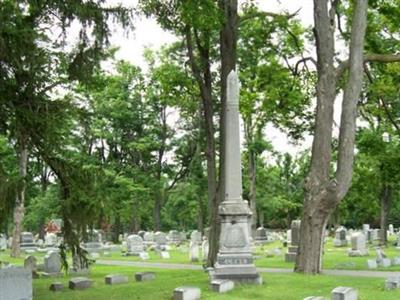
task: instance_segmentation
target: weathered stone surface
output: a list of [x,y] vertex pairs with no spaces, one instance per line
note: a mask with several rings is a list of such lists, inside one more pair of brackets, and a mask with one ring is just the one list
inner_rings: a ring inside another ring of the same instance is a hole
[[341,226],[335,231],[335,238],[333,242],[335,247],[338,247],[347,246],[347,241],[346,237],[347,231],[345,227]]
[[388,258],[384,258],[380,261],[379,266],[384,267],[390,267],[391,265],[391,260]]
[[400,278],[398,277],[389,277],[385,282],[385,288],[389,290],[392,289],[396,289],[400,288]]
[[213,292],[223,293],[227,292],[233,289],[234,289],[234,282],[230,280],[213,280],[212,282],[211,280],[210,286],[211,290],[215,291]]
[[165,251],[161,251],[160,254],[161,258],[164,259],[170,259],[170,255],[169,252]]
[[143,239],[138,235],[129,235],[126,240],[127,244],[127,255],[139,256],[140,253],[144,251],[144,246]]
[[358,291],[353,288],[349,287],[336,287],[336,288],[332,290],[331,297],[332,295],[332,300],[358,300]]
[[112,285],[116,284],[127,283],[128,281],[128,277],[120,274],[110,274],[105,277],[105,284]]
[[6,268],[0,269],[0,300],[32,300],[32,272],[22,267],[8,267]]
[[24,261],[24,268],[32,271],[36,271],[37,269],[37,261],[36,257],[29,255],[31,256],[27,256]]
[[81,290],[86,289],[91,287],[93,283],[93,281],[85,277],[76,277],[69,280],[69,288],[73,290]]
[[400,257],[394,257],[392,261],[392,265],[396,265],[394,266],[400,265]]
[[201,295],[201,292],[199,288],[193,287],[179,287],[175,289],[173,295],[173,300],[196,300],[200,299]]
[[150,258],[148,253],[146,252],[141,252],[140,254],[139,252],[139,257],[143,260],[149,260]]
[[349,256],[367,256],[368,254],[368,252],[366,246],[366,241],[365,236],[363,233],[359,232],[360,233],[355,233],[351,236],[351,240],[352,248],[349,252]]
[[228,279],[236,282],[260,284],[262,282],[262,278],[257,271],[253,261],[250,241],[249,224],[251,216],[251,211],[247,202],[242,199],[242,183],[241,164],[240,141],[239,106],[240,83],[236,72],[233,69],[229,74],[227,80],[227,97],[225,133],[226,137],[225,158],[226,156],[225,169],[225,197],[219,207],[219,213],[221,221],[220,247],[217,257],[217,261],[213,269],[209,273],[211,280],[220,279]]
[[190,262],[198,262],[199,260],[199,246],[197,242],[190,241],[189,249],[189,258]]
[[150,281],[155,279],[156,277],[155,273],[153,272],[137,272],[139,273],[135,273],[135,280],[138,281]]
[[45,273],[54,274],[59,274],[61,271],[61,257],[59,253],[55,252],[49,252],[44,258],[44,271]]
[[376,269],[377,267],[377,263],[375,259],[368,259],[367,261],[367,265],[368,269]]
[[49,290],[56,292],[58,291],[62,291],[64,288],[64,284],[60,282],[55,282],[51,284],[49,288]]

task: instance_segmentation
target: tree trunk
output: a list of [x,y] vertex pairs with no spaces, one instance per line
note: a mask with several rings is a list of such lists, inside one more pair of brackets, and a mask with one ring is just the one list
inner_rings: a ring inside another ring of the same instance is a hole
[[305,183],[305,197],[302,220],[300,231],[300,242],[294,271],[311,274],[321,273],[322,263],[323,233],[329,218],[336,207],[346,194],[350,186],[352,174],[352,168],[354,156],[354,142],[356,127],[357,102],[361,92],[363,69],[363,47],[366,24],[367,0],[356,0],[352,21],[350,45],[349,74],[343,95],[342,110],[339,137],[339,144],[336,180],[330,180],[330,168],[332,153],[331,145],[332,141],[333,107],[336,94],[336,71],[334,67],[334,29],[336,8],[333,3],[329,9],[327,0],[314,0],[314,14],[315,26],[314,31],[317,47],[317,68],[318,78],[316,90],[317,94],[317,110],[310,171]]
[[248,165],[249,181],[249,198],[250,206],[252,214],[251,219],[251,233],[253,237],[254,237],[257,227],[257,219],[256,198],[256,156],[253,150],[249,148],[248,152],[249,166]]
[[28,157],[28,152],[25,138],[23,136],[20,141],[19,152],[19,175],[22,180],[22,183],[18,192],[17,191],[16,200],[14,211],[14,217],[13,221],[14,225],[13,231],[11,251],[11,257],[20,257],[20,237],[22,230],[22,225],[24,217],[24,213],[26,182],[27,171]]
[[380,222],[380,244],[382,245],[386,245],[387,243],[387,218],[389,211],[391,202],[392,194],[392,188],[386,184],[383,186],[380,199],[381,201]]

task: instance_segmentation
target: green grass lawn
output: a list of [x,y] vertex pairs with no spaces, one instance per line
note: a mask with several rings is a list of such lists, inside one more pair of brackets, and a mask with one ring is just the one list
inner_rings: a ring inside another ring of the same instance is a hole
[[[202,299],[219,299],[223,300],[242,299],[300,300],[307,296],[324,296],[330,299],[330,291],[337,286],[350,286],[359,290],[360,300],[395,300],[400,298],[400,290],[388,291],[383,290],[384,279],[374,278],[363,278],[340,276],[308,276],[297,274],[263,274],[264,284],[260,286],[237,285],[234,291],[224,294],[215,294],[208,289],[208,275],[201,271],[181,270],[165,270],[145,268],[105,266],[94,266],[90,278],[94,280],[94,286],[90,289],[83,291],[72,291],[67,288],[63,291],[55,293],[48,290],[50,283],[56,281],[61,281],[67,286],[69,277],[34,279],[34,300],[117,300],[135,299],[152,300],[171,299],[174,288],[184,285],[195,286],[201,288],[202,294]],[[105,286],[104,281],[104,276],[117,273],[129,276],[129,283],[113,286]],[[141,271],[156,271],[156,280],[149,282],[135,282],[134,273]]]

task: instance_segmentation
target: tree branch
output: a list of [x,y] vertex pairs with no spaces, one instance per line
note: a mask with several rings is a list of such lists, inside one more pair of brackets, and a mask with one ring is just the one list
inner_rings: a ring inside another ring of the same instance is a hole
[[[365,54],[364,57],[364,63],[369,62],[380,62],[385,63],[400,62],[400,54]],[[349,68],[349,60],[346,60],[341,63],[336,69],[336,78],[338,81],[345,71],[345,70]]]
[[312,57],[305,57],[301,59],[296,63],[295,68],[295,75],[298,74],[298,69],[300,64],[302,63],[306,66],[307,66],[306,63],[307,61],[311,61],[317,68],[317,61]]
[[267,17],[280,18],[285,18],[288,20],[289,20],[296,16],[301,9],[300,7],[298,10],[291,14],[288,13],[284,14],[275,13],[262,11],[258,11],[239,17],[238,16],[238,21],[239,25],[248,20],[255,18],[263,17],[263,18]]

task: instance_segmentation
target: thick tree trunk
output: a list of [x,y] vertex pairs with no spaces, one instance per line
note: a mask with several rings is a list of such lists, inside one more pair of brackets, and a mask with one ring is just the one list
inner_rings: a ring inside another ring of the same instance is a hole
[[256,198],[256,156],[252,149],[248,150],[249,167],[248,165],[249,183],[249,198],[250,206],[252,214],[251,219],[251,233],[253,237],[254,237],[257,227],[257,219]]
[[156,231],[160,231],[161,227],[161,217],[162,201],[161,192],[159,191],[157,191],[155,196],[154,215],[154,230]]
[[336,71],[333,64],[334,58],[334,38],[335,6],[328,7],[328,0],[314,0],[314,14],[315,26],[314,31],[317,47],[317,69],[318,75],[317,88],[317,110],[310,171],[305,183],[305,197],[300,234],[300,241],[298,253],[296,260],[295,271],[305,273],[313,274],[321,272],[323,233],[329,218],[336,207],[346,194],[350,186],[352,174],[352,168],[354,156],[354,143],[356,124],[357,103],[361,91],[363,70],[363,46],[366,24],[367,0],[356,0],[352,21],[350,46],[349,75],[343,95],[342,110],[339,137],[339,144],[336,180],[330,180],[330,168],[332,152],[331,145],[332,141],[333,107],[336,94]]
[[14,216],[13,223],[14,225],[12,238],[11,255],[13,257],[20,257],[20,237],[22,230],[22,225],[24,217],[25,206],[25,199],[26,181],[28,158],[28,152],[26,142],[23,137],[21,139],[19,149],[19,175],[22,179],[22,183],[20,188],[16,196],[16,200],[13,218]]
[[387,218],[389,211],[391,202],[392,194],[392,188],[389,186],[385,184],[383,188],[382,189],[380,200],[381,200],[380,223],[380,244],[382,245],[386,245],[387,243]]

